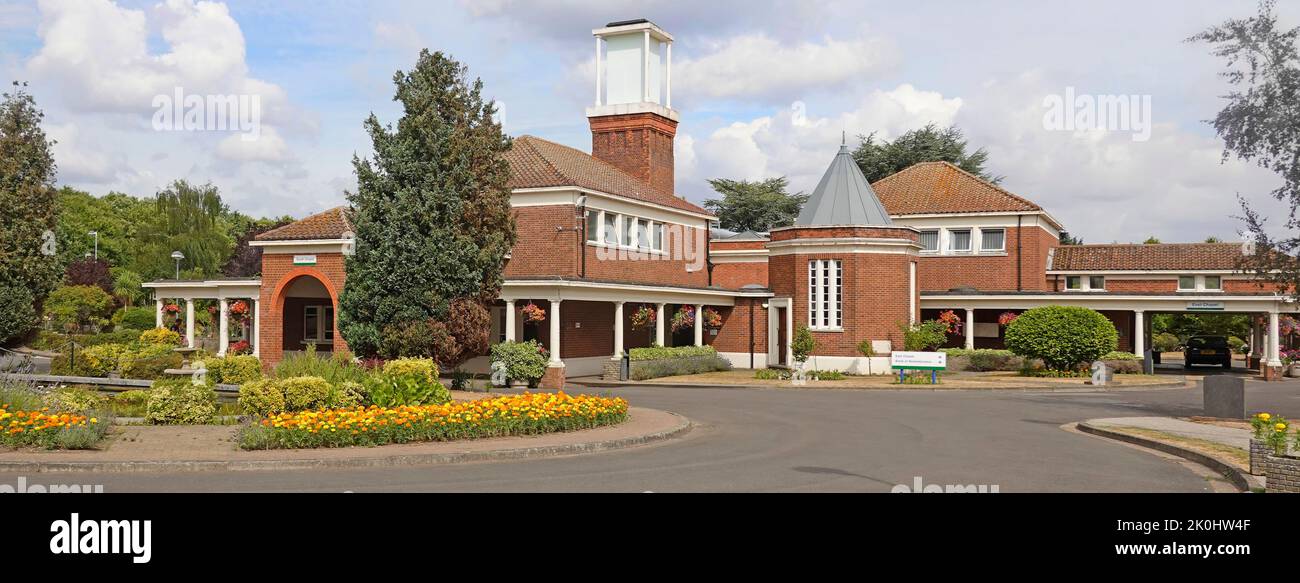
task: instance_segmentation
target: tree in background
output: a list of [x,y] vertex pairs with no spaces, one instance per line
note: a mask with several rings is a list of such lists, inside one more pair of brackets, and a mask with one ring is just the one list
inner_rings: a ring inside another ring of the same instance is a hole
[[758,181],[711,179],[709,183],[715,191],[722,195],[722,199],[711,199],[704,201],[704,207],[718,215],[721,228],[739,232],[746,231],[767,232],[774,228],[792,225],[809,196],[803,193],[791,194],[787,192],[788,180],[785,176]]
[[877,139],[875,133],[861,138],[861,142],[852,154],[868,181],[874,182],[921,162],[938,161],[947,161],[970,173],[994,184],[1000,183],[1003,177],[990,175],[985,168],[988,157],[987,151],[982,148],[967,153],[968,143],[961,130],[953,125],[943,129],[931,123],[922,128],[906,132],[892,141]]
[[1209,236],[1205,238],[1204,243],[1220,243],[1224,242],[1222,239],[1216,236]]
[[277,219],[258,219],[254,220],[240,215],[245,220],[237,227],[239,234],[235,241],[234,249],[230,257],[223,266],[221,270],[226,277],[255,277],[260,275],[261,271],[262,247],[252,247],[249,243],[258,235],[293,222],[291,217],[281,217]]
[[1149,245],[1161,244],[1162,242],[1160,239],[1154,236],[1150,236],[1142,242],[1144,243],[1142,244]]
[[1246,258],[1242,266],[1263,281],[1274,283],[1281,292],[1295,294],[1300,280],[1300,269],[1295,256],[1300,249],[1300,216],[1296,212],[1300,204],[1300,133],[1295,130],[1300,127],[1300,51],[1297,47],[1300,29],[1279,30],[1273,0],[1263,0],[1256,16],[1244,19],[1230,19],[1190,37],[1187,42],[1207,43],[1213,47],[1212,54],[1224,59],[1226,68],[1220,74],[1232,88],[1226,96],[1227,104],[1211,122],[1220,138],[1224,140],[1224,161],[1230,157],[1251,161],[1276,173],[1283,183],[1270,193],[1273,197],[1290,204],[1290,214],[1284,226],[1288,233],[1276,238],[1266,231],[1266,218],[1253,209],[1242,195],[1238,195],[1247,229],[1254,244],[1254,253]]
[[1181,342],[1194,335],[1234,336],[1240,338],[1248,338],[1250,327],[1249,316],[1242,314],[1211,314],[1201,313],[1195,314],[1179,313],[1177,314],[1156,314],[1151,317],[1151,331],[1153,336],[1164,333],[1174,334]]
[[348,280],[340,298],[339,329],[353,351],[366,356],[387,352],[385,356],[432,356],[446,369],[488,349],[488,303],[500,294],[505,257],[516,241],[507,185],[510,170],[503,157],[511,144],[494,118],[495,104],[483,101],[481,80],[469,81],[467,68],[442,53],[423,50],[413,71],[395,73],[396,97],[404,111],[395,128],[381,124],[373,112],[364,123],[375,151],[372,159],[353,158],[359,189],[346,195],[351,204],[350,218],[356,232],[355,253],[347,258]]
[[111,294],[114,290],[114,284],[109,265],[105,259],[96,259],[89,257],[85,257],[69,264],[65,272],[65,285],[76,286],[85,285],[98,287]]
[[1059,241],[1061,245],[1084,245],[1082,237],[1077,237],[1068,232],[1063,230],[1060,233]]
[[56,166],[50,149],[54,142],[48,140],[41,127],[43,115],[24,86],[15,82],[13,91],[2,95],[0,102],[0,298],[0,344],[26,333],[34,326],[39,306],[58,283],[64,272],[58,259],[54,230],[57,224]]

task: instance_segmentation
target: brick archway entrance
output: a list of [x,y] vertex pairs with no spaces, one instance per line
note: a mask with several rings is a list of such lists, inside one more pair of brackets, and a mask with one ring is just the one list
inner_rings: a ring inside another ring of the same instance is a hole
[[268,309],[260,329],[264,346],[261,354],[264,368],[269,369],[284,358],[285,354],[305,350],[312,344],[321,352],[347,351],[347,346],[337,327],[337,314],[340,286],[318,268],[301,266],[289,270],[272,286],[263,285],[263,293]]

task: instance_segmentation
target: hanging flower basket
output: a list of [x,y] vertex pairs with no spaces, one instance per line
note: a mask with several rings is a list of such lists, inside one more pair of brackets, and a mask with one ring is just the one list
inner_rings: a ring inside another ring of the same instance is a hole
[[671,327],[674,332],[693,327],[695,320],[695,311],[693,306],[683,306],[674,313],[671,322]]
[[655,326],[657,321],[657,310],[648,306],[642,305],[633,313],[630,319],[630,323],[633,330],[642,330]]
[[941,313],[937,319],[940,322],[946,326],[946,334],[960,334],[962,330],[962,322],[961,317],[956,314],[953,310],[948,310]]
[[717,310],[707,306],[703,311],[703,323],[706,328],[715,329],[721,328],[723,322],[721,314]]
[[251,352],[251,344],[246,340],[240,340],[229,344],[227,351],[229,355],[241,355]]
[[1008,311],[1003,313],[999,315],[998,322],[1001,326],[1005,327],[1010,325],[1019,315],[1018,313]]
[[1289,336],[1297,332],[1300,332],[1300,323],[1294,318],[1290,316],[1281,316],[1278,318],[1279,324],[1279,334],[1284,337]]
[[163,312],[171,314],[176,314],[180,312],[180,307],[176,304],[166,304],[163,308]]
[[546,318],[546,311],[531,302],[522,307],[521,311],[524,323],[538,323],[544,321]]

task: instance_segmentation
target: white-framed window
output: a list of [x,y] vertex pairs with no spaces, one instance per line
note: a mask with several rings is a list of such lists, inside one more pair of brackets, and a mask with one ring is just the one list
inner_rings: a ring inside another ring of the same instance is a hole
[[815,330],[838,330],[842,328],[842,260],[810,260],[808,264],[809,298],[809,328]]
[[971,235],[972,233],[970,229],[954,229],[948,231],[949,241],[948,249],[952,252],[959,253],[971,252]]
[[637,238],[637,244],[640,249],[645,250],[649,250],[651,247],[651,224],[649,220],[645,219],[637,219],[637,226],[638,233]]
[[1005,250],[1005,229],[999,228],[994,229],[981,229],[981,240],[980,251],[985,252],[1000,252]]
[[1105,276],[1093,275],[1095,276],[1089,276],[1089,289],[1100,291],[1105,291]]
[[660,252],[664,251],[664,239],[665,225],[662,223],[654,223],[652,228],[653,236],[653,249]]
[[620,243],[625,246],[630,247],[635,247],[637,233],[635,228],[637,220],[633,217],[621,215],[621,220]]
[[937,230],[924,230],[919,233],[919,244],[920,242],[922,252],[937,252],[939,249],[939,231]]
[[1222,287],[1222,277],[1217,275],[1211,276],[1204,276],[1204,290],[1221,291]]
[[333,339],[334,308],[332,306],[310,305],[304,307],[303,332],[303,341],[311,343],[331,344]]
[[585,219],[586,241],[593,243],[599,242],[599,236],[600,218],[601,212],[589,209],[585,211]]
[[1195,276],[1179,276],[1178,281],[1178,291],[1192,291],[1196,289]]
[[619,235],[618,224],[618,215],[614,213],[603,212],[604,238],[605,245],[617,245],[619,242],[618,233]]
[[1066,276],[1066,290],[1083,290],[1083,276]]

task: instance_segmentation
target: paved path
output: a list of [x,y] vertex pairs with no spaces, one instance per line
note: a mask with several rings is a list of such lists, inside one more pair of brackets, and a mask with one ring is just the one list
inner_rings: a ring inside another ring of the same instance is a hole
[[1153,430],[1185,437],[1214,442],[1248,451],[1251,434],[1250,430],[1193,422],[1167,417],[1125,417],[1121,418],[1105,418],[1089,420],[1089,424],[1104,427],[1132,427]]
[[[1052,393],[906,390],[884,391],[638,387],[611,389],[636,405],[682,413],[698,424],[685,438],[656,445],[614,452],[547,459],[399,468],[91,475],[109,491],[275,491],[279,492],[400,491],[439,492],[464,491],[614,491],[618,492],[755,491],[772,492],[887,491],[897,484],[911,484],[918,475],[925,484],[997,484],[1003,492],[1207,492],[1207,482],[1177,463],[1113,441],[1061,430],[1060,425],[1087,419],[1132,416],[1188,416],[1200,414],[1200,390],[1178,389],[1104,393]],[[1300,419],[1300,383],[1250,383],[1247,406]],[[27,478],[55,481],[68,474],[44,474]],[[0,474],[0,483],[15,483],[18,474]]]

